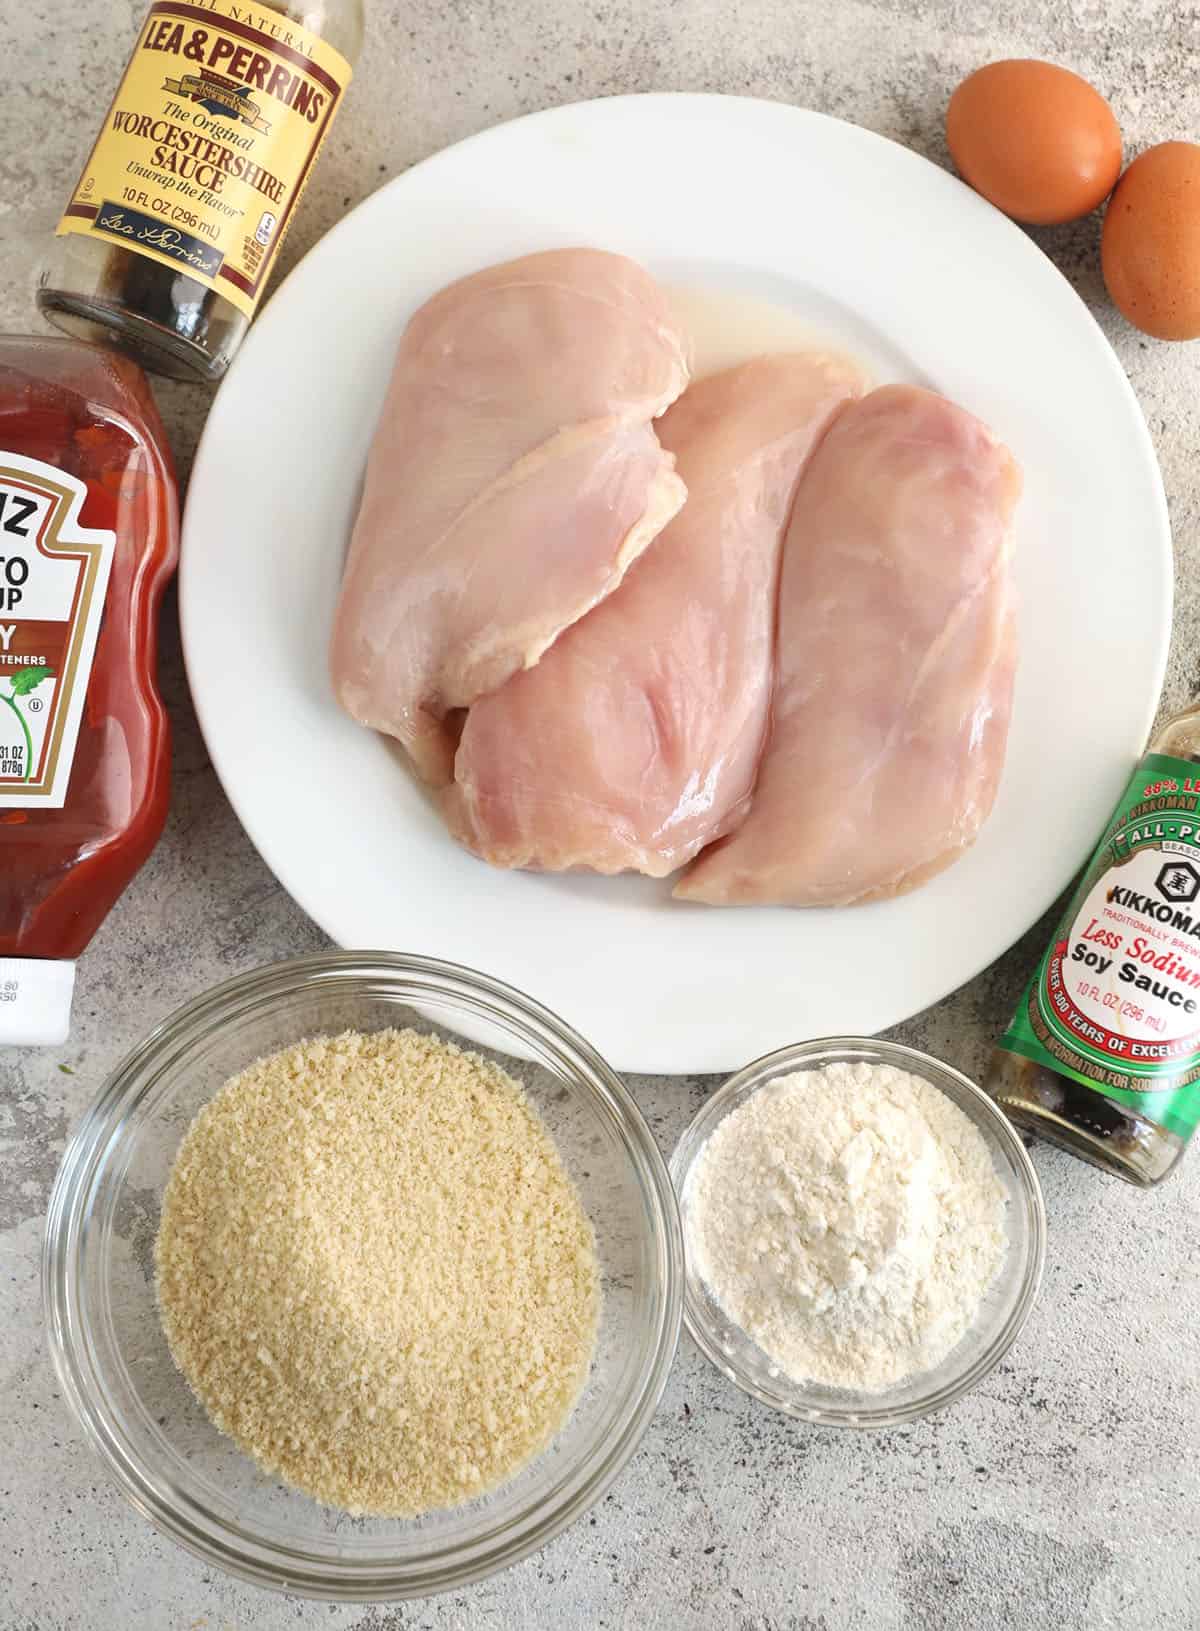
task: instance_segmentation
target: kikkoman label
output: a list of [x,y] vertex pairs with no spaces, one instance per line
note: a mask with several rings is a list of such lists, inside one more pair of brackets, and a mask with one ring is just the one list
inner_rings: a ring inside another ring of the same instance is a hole
[[1185,1138],[1200,1124],[1200,765],[1152,753],[1139,766],[1000,1046],[1073,1078]]
[[81,527],[78,517],[87,491],[85,484],[64,471],[0,449],[0,808],[63,808],[66,797],[116,544],[114,532]]
[[57,233],[94,236],[183,271],[252,316],[297,203],[351,77],[350,64],[325,41],[278,13],[226,0],[153,3],[126,72]]

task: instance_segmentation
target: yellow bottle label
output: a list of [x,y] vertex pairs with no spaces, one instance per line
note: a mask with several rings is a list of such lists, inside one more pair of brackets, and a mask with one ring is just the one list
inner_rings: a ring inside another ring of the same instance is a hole
[[252,317],[296,205],[351,78],[351,65],[327,42],[277,12],[231,0],[161,0],[151,6],[124,77],[57,232],[93,236],[184,272]]

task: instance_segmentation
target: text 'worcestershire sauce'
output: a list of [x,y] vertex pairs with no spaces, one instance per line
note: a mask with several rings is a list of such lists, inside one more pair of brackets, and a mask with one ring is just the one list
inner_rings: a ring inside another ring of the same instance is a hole
[[1200,708],[1199,704],[1168,722],[1155,737],[1127,787],[993,1058],[984,1086],[1016,1122],[1128,1181],[1148,1187],[1173,1170],[1200,1118]]
[[38,306],[52,322],[78,337],[119,347],[156,372],[183,379],[217,379],[223,374],[255,313],[319,151],[344,98],[362,38],[362,0],[276,0],[252,6],[236,0],[154,0],[140,30],[126,71],[58,227],[55,250],[39,281]]

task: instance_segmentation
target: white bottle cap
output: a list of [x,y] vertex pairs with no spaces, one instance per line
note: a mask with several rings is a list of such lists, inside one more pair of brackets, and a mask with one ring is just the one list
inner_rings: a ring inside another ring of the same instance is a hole
[[42,959],[0,958],[0,1045],[56,1045],[65,1042],[69,1036],[71,1007],[75,978],[75,964],[70,961]]

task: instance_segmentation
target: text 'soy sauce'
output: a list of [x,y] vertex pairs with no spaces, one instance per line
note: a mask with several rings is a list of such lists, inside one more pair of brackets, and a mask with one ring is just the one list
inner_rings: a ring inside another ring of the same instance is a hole
[[76,959],[153,847],[165,822],[169,790],[169,727],[156,684],[157,610],[179,552],[175,474],[164,433],[145,379],[134,363],[70,340],[0,336],[0,1044],[61,1043],[67,1036]]

